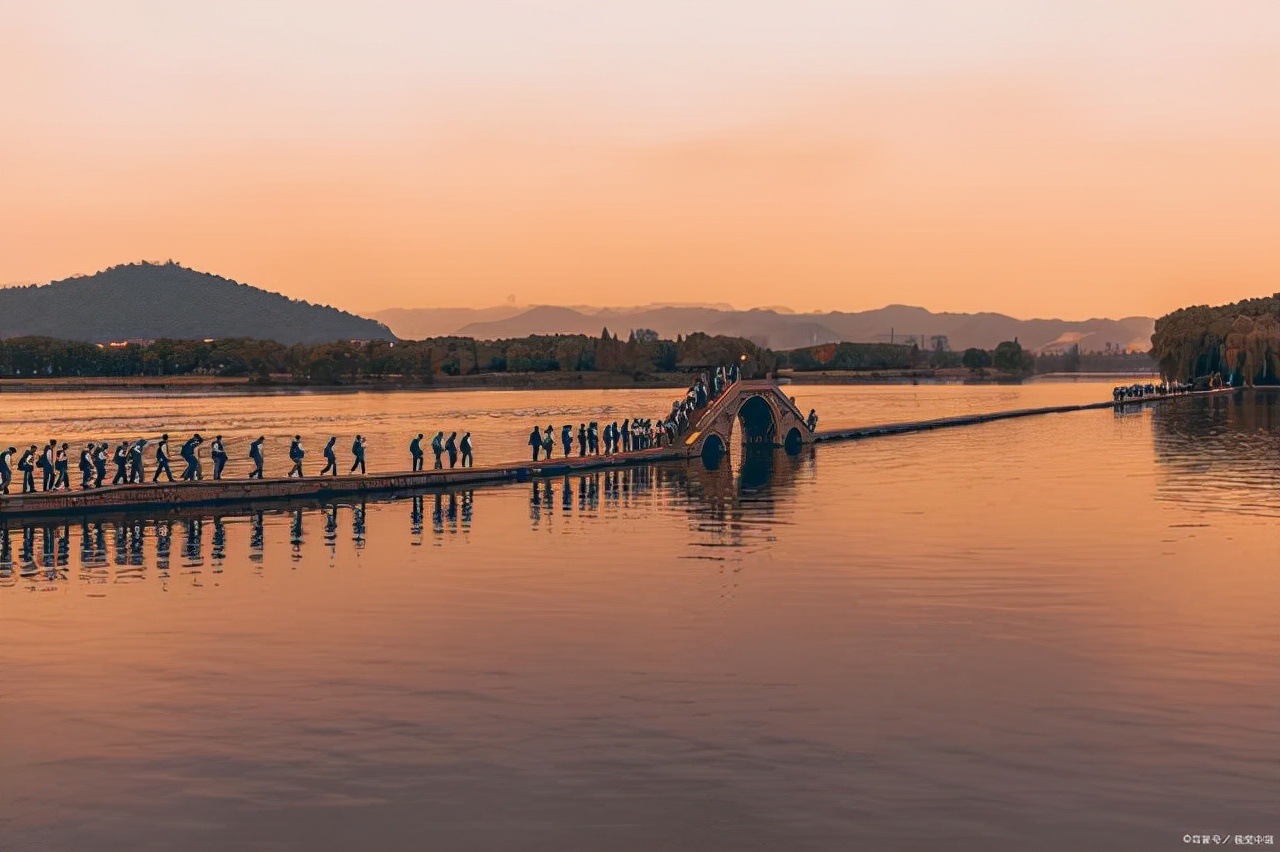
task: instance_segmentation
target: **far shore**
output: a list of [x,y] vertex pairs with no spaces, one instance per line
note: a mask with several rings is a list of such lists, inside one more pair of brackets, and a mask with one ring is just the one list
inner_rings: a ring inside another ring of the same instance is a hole
[[[0,378],[0,394],[5,392],[182,391],[194,392],[223,390],[248,393],[389,391],[478,390],[686,389],[695,379],[696,372],[640,374],[595,372],[550,371],[533,373],[488,373],[454,376],[437,376],[432,384],[396,377],[329,384],[300,382],[287,375],[276,375],[265,381],[261,378],[196,375],[164,376],[8,378]],[[912,370],[778,372],[779,382],[801,385],[840,384],[910,384],[929,383],[1006,384],[1038,379],[1107,379],[1138,374],[1061,373],[1027,376],[1017,376],[988,371],[978,375],[966,369]]]

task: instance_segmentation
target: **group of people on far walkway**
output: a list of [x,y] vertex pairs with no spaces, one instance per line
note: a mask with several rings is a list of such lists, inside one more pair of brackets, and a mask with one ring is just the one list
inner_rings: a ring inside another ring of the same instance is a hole
[[1120,386],[1113,388],[1113,401],[1118,402],[1170,395],[1189,393],[1195,388],[1191,382],[1170,382],[1157,384],[1135,384],[1128,386]]

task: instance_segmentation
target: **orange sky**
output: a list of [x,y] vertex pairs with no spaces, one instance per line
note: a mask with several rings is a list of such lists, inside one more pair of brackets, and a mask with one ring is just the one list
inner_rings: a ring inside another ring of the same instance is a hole
[[393,307],[550,303],[636,304],[657,301],[708,301],[809,310],[864,309],[892,303],[1070,318],[1160,313],[1188,303],[1218,302],[1280,290],[1280,7],[1274,0],[1207,2],[1175,0],[1011,0],[852,2],[485,0],[462,4],[243,2],[52,2],[4,12],[0,40],[0,284],[39,282],[139,259],[168,259],[298,297],[363,312]]

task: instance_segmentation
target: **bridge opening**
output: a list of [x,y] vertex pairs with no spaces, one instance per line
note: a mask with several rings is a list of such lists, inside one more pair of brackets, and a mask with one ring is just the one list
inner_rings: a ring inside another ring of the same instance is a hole
[[773,409],[762,396],[751,396],[745,400],[739,408],[735,432],[740,433],[740,442],[744,449],[771,449],[779,445],[776,422]]

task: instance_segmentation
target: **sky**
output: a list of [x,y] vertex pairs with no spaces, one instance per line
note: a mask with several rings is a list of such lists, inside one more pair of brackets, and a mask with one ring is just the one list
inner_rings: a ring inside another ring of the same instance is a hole
[[469,0],[465,3],[307,0],[223,0],[219,3],[0,1],[0,285],[44,282],[141,259],[178,262],[298,298],[364,313],[395,307],[712,302],[823,311],[915,304],[937,311],[997,311],[1025,318],[1157,315],[1188,304],[1217,303],[1280,291],[1280,4],[1274,0],[586,0]]

